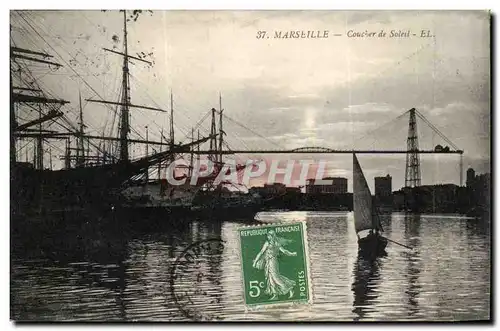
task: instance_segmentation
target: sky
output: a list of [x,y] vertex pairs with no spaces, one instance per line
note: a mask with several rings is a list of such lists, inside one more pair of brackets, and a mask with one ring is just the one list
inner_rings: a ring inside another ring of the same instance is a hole
[[[232,119],[224,122],[225,139],[232,149],[290,149],[309,146],[336,148],[406,149],[409,116],[399,116],[414,107],[465,153],[463,159],[464,171],[471,166],[479,173],[490,172],[490,56],[489,13],[482,11],[464,11],[420,12],[397,11],[160,11],[143,12],[136,18],[128,12],[129,54],[143,56],[155,64],[151,67],[136,60],[131,65],[131,102],[169,110],[171,91],[173,96],[176,141],[188,141],[192,127],[213,107],[219,107],[219,92],[225,114]],[[11,12],[12,38],[16,46],[42,50],[53,55],[55,60],[64,65],[61,69],[37,67],[34,74],[50,94],[72,102],[61,109],[76,123],[79,91],[83,98],[118,100],[121,78],[121,57],[102,50],[106,48],[123,51],[123,14],[116,11],[25,11]],[[389,174],[393,177],[393,189],[404,186],[405,155],[360,155],[359,160],[372,191],[374,177]],[[459,157],[455,155],[421,155],[422,184],[449,183],[459,184]],[[149,140],[159,140],[161,129],[168,136],[168,113],[134,109],[131,116],[132,137],[144,137],[147,125]],[[347,177],[352,191],[352,157],[348,155],[289,155],[271,155],[275,159],[322,159],[328,161],[327,175]],[[83,101],[88,133],[111,133],[114,113],[110,108]],[[447,144],[422,121],[417,120],[420,149],[432,149],[436,144]],[[275,39],[274,31],[329,31],[330,38],[314,39]],[[354,32],[386,32],[389,37],[391,31],[410,31],[411,38],[391,38],[385,37],[357,38],[347,37]],[[144,146],[133,146],[131,153],[136,156],[144,152]],[[266,31],[270,38],[257,39],[257,31]],[[209,121],[202,124],[202,135],[208,133]],[[53,163],[60,163],[59,154],[53,151]],[[271,157],[259,155],[238,155],[258,159]],[[429,31],[430,37],[419,37],[422,30]],[[259,177],[252,185],[261,185],[265,180]]]

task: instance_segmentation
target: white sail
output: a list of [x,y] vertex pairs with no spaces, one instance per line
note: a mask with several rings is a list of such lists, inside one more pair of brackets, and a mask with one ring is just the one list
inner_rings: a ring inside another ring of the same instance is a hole
[[373,224],[372,205],[372,196],[365,178],[356,156],[357,155],[353,154],[353,200],[354,220],[356,232],[374,228]]

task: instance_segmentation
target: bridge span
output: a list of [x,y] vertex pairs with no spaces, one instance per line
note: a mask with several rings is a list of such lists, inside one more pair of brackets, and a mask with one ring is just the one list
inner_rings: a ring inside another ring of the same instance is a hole
[[247,150],[196,150],[190,151],[194,154],[221,154],[225,155],[234,154],[350,154],[354,153],[359,154],[406,154],[410,153],[429,154],[463,154],[463,150],[360,150],[338,149],[332,149],[320,147],[304,147],[300,148],[279,150],[281,149]]

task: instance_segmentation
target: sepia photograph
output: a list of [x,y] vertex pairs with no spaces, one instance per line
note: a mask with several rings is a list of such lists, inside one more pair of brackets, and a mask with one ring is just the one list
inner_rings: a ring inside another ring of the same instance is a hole
[[15,323],[52,322],[483,322],[492,322],[492,75],[492,12],[485,10],[163,10],[157,9],[53,10],[9,10],[10,118],[10,320]]

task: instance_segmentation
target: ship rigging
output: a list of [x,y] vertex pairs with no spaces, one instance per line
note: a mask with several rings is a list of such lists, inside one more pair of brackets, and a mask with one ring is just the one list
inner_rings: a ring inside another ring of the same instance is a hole
[[[11,78],[10,82],[11,104],[11,177],[12,197],[14,213],[30,211],[80,209],[88,205],[101,205],[105,208],[109,208],[122,188],[134,175],[146,172],[151,166],[159,165],[166,160],[173,160],[176,154],[189,152],[191,147],[209,140],[210,136],[185,144],[175,144],[173,138],[173,110],[171,110],[170,141],[161,142],[128,138],[131,130],[129,109],[134,108],[166,112],[159,108],[133,104],[130,95],[129,60],[140,61],[150,65],[153,63],[128,54],[127,29],[127,12],[123,10],[124,51],[120,52],[108,49],[103,50],[123,56],[121,97],[119,102],[105,100],[87,99],[88,102],[120,106],[119,137],[86,135],[81,98],[79,94],[79,122],[76,126],[66,117],[62,109],[69,101],[47,96],[31,72],[29,63],[34,62],[61,69],[62,65],[52,60],[53,56],[44,52],[17,47],[14,42],[11,46]],[[53,139],[65,141],[64,168],[56,170],[52,169],[51,149],[48,151],[50,168],[45,169],[43,162],[46,153],[43,143]],[[166,150],[131,159],[129,153],[130,142],[150,145],[169,146]],[[18,162],[20,148],[16,148],[22,140],[34,141],[34,149],[33,163],[28,162],[26,153],[26,162]],[[20,108],[38,111],[38,117],[21,123]],[[115,155],[105,148],[105,141],[119,143],[119,155]],[[24,82],[26,86],[13,86],[13,74],[18,74],[20,84]],[[38,33],[20,12],[19,17],[28,23],[35,33]],[[66,130],[48,130],[56,124]],[[90,145],[97,151],[97,155],[90,155]],[[76,149],[71,146],[72,140],[76,140]],[[72,150],[77,152],[72,156]]]

